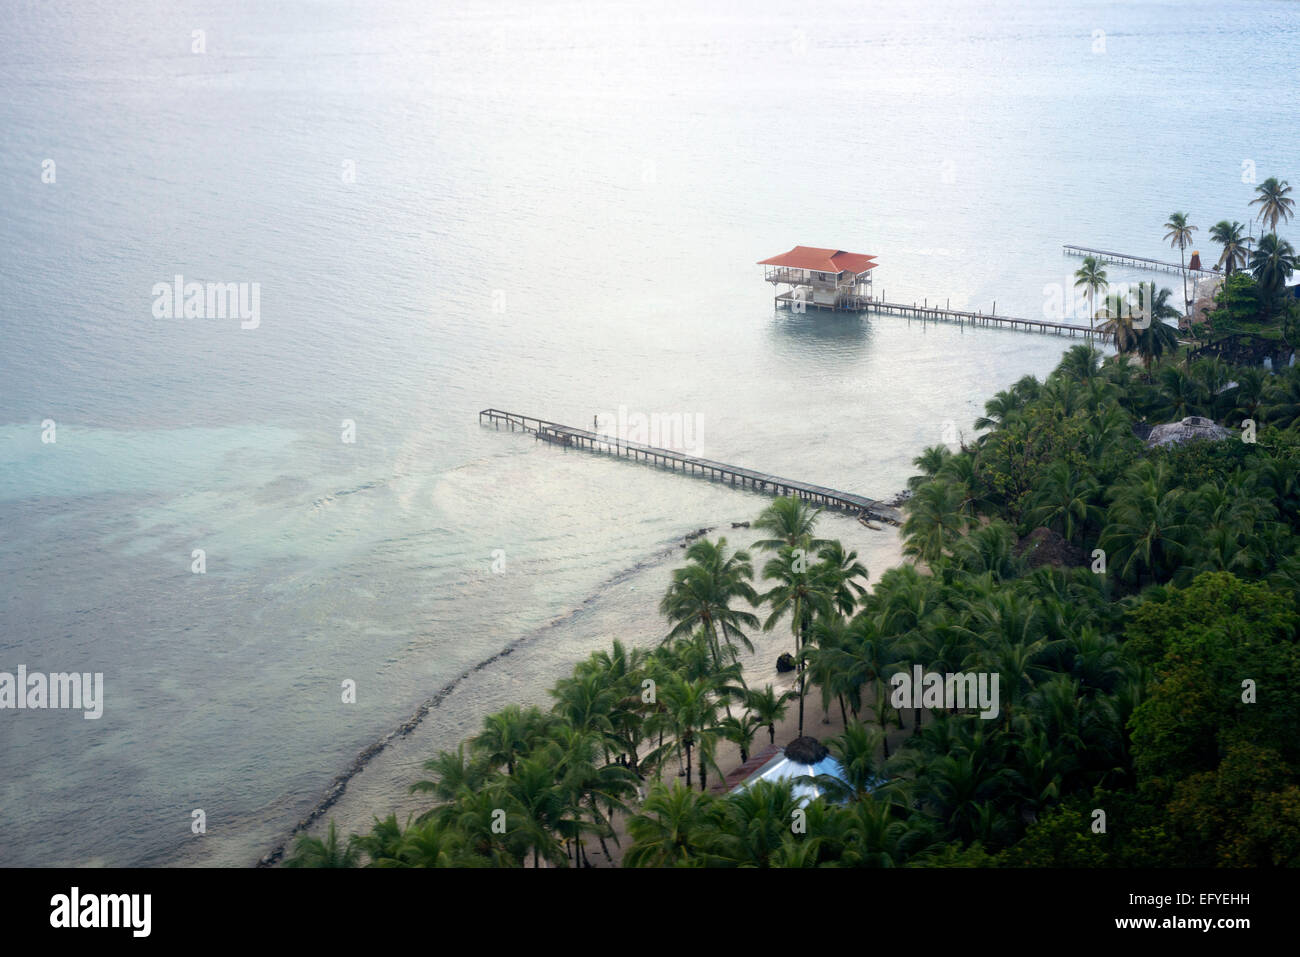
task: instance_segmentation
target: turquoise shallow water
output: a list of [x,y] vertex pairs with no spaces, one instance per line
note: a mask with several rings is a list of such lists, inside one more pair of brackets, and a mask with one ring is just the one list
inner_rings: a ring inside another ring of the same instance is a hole
[[[450,679],[527,635],[539,681],[594,635],[617,631],[617,609],[578,613],[690,529],[752,518],[764,500],[712,484],[561,451],[477,426],[476,411],[490,405],[581,425],[619,410],[689,417],[700,454],[876,497],[902,488],[913,456],[953,422],[967,430],[990,392],[1052,367],[1069,339],[911,323],[892,317],[775,316],[756,261],[800,243],[876,253],[884,292],[1036,317],[1078,264],[1059,251],[1069,241],[1163,257],[1160,223],[1177,207],[1201,225],[1248,215],[1244,160],[1266,175],[1300,176],[1296,142],[1279,113],[1300,25],[1293,5],[1269,2],[1133,4],[813,4],[793,15],[778,5],[321,3],[3,4],[0,13],[0,587],[0,669],[104,671],[107,701],[99,722],[60,712],[0,713],[0,861],[10,864],[252,862],[316,802],[331,778]],[[154,317],[151,289],[178,273],[195,280],[260,284],[260,322]],[[448,701],[446,745],[518,685],[503,665],[480,672],[477,696]],[[210,827],[200,844],[190,835],[190,812],[203,807]],[[357,681],[357,704],[340,704],[342,680]],[[193,550],[205,551],[206,574],[190,573]],[[43,420],[56,422],[57,442],[41,443]]]

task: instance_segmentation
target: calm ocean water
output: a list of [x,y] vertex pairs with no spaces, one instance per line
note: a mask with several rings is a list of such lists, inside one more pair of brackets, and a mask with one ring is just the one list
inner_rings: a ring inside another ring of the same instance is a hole
[[[701,455],[878,497],[902,489],[913,457],[952,421],[967,431],[989,393],[1053,366],[1070,339],[836,316],[776,316],[756,261],[801,243],[876,253],[886,294],[1037,317],[1078,263],[1060,254],[1065,241],[1164,257],[1161,222],[1185,208],[1204,233],[1218,218],[1248,219],[1244,161],[1264,176],[1300,177],[1294,129],[1275,105],[1294,71],[1300,12],[1285,2],[1062,3],[588,4],[373,2],[218,3],[0,2],[0,670],[104,672],[104,717],[92,722],[71,711],[0,711],[0,864],[250,863],[284,836],[358,752],[397,725],[448,681],[521,638],[539,664],[524,680],[489,665],[478,697],[448,703],[446,747],[506,699],[535,696],[585,648],[617,635],[657,635],[649,593],[666,581],[665,550],[686,531],[753,518],[765,499],[689,478],[559,450],[477,426],[476,411],[489,405],[582,425],[598,413],[677,416]],[[158,318],[152,288],[180,274],[191,280],[260,284],[259,325],[228,318]],[[640,602],[582,611],[649,567]],[[826,525],[873,553],[871,534],[842,517]],[[202,808],[209,832],[191,834],[191,811]],[[342,681],[356,681],[357,703],[341,704]],[[194,549],[206,553],[206,574],[191,573]]]

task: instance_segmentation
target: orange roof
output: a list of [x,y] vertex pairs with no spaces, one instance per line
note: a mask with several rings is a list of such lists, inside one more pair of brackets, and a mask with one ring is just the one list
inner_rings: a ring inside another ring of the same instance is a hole
[[790,252],[759,261],[759,265],[770,265],[832,273],[836,273],[847,270],[856,274],[867,271],[878,265],[873,255],[851,253],[840,250],[801,246],[796,246]]

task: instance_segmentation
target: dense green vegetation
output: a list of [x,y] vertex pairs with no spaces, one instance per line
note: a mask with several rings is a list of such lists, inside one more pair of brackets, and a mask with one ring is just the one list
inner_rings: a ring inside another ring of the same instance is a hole
[[[621,859],[625,866],[802,866],[1279,865],[1300,863],[1300,728],[1299,674],[1300,370],[1231,369],[1216,359],[1162,364],[1150,373],[1124,356],[1105,362],[1088,346],[1077,346],[1044,382],[1027,377],[988,401],[979,439],[956,451],[936,446],[921,454],[903,529],[906,550],[921,563],[890,569],[867,591],[865,569],[837,542],[816,539],[817,512],[795,499],[776,500],[759,518],[752,553],[720,539],[693,542],[663,597],[664,642],[653,650],[614,646],[592,655],[553,690],[551,709],[514,706],[490,716],[470,742],[427,763],[432,810],[402,826],[393,815],[348,840],[300,837],[290,864],[301,866],[562,866],[615,857],[615,820],[626,818]],[[787,787],[764,784],[733,796],[713,795],[719,742],[775,741],[774,724],[809,703],[842,716],[846,730],[828,742],[849,778],[801,810]],[[936,672],[981,671],[999,674],[1002,710],[992,721],[971,710],[901,713],[889,705],[888,678],[915,663]],[[787,630],[800,667],[793,696],[747,687],[736,658],[758,628]],[[1134,425],[1200,414],[1232,428],[1253,418],[1257,436],[1147,450]],[[1058,548],[1052,564],[1027,545],[1046,535]]]
[[[1267,357],[1277,366],[1289,364],[1300,336],[1300,304],[1287,290],[1286,283],[1299,264],[1293,244],[1279,236],[1278,227],[1293,218],[1295,203],[1288,183],[1271,176],[1257,186],[1249,205],[1258,208],[1252,212],[1262,231],[1268,229],[1258,238],[1247,234],[1248,227],[1235,220],[1221,220],[1209,229],[1209,236],[1222,250],[1215,268],[1225,274],[1211,306],[1203,306],[1193,314],[1185,273],[1184,294],[1189,321],[1185,328],[1196,344],[1194,357],[1215,356],[1240,365],[1258,365]],[[1197,227],[1190,224],[1187,213],[1175,212],[1165,224],[1165,239],[1184,256]],[[1092,280],[1105,288],[1105,271]]]

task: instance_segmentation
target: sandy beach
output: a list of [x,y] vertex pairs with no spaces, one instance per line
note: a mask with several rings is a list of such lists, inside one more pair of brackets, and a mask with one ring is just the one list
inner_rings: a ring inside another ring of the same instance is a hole
[[[441,700],[461,707],[433,707],[407,734],[394,736],[348,782],[332,804],[309,825],[307,832],[322,837],[332,819],[341,835],[367,832],[375,819],[395,812],[400,823],[429,809],[429,797],[410,793],[410,785],[427,777],[422,764],[441,750],[450,750],[477,732],[483,717],[513,703],[550,709],[548,689],[580,660],[617,637],[627,645],[656,647],[668,630],[657,609],[672,570],[684,562],[684,550],[675,546],[641,569],[603,590],[571,617],[517,643],[511,653],[462,676]],[[869,529],[842,515],[823,512],[818,531],[824,537],[837,538],[856,551],[869,572],[868,588],[888,569],[903,564],[901,536],[896,528]],[[788,622],[782,621],[770,632],[756,631],[750,635],[755,650],[740,655],[746,683],[757,689],[770,682],[777,691],[794,690],[795,674],[779,674],[774,665],[780,653],[794,650]],[[836,704],[824,715],[818,689],[810,688],[805,700],[805,733],[823,740],[842,732],[844,726]],[[783,746],[797,736],[798,702],[791,700],[786,718],[776,725],[776,745]],[[748,528],[718,527],[709,537],[725,536],[732,546],[746,547],[758,536]],[[737,745],[720,741],[715,761],[728,774],[742,764]],[[622,849],[609,841],[613,861],[607,861],[595,841],[586,849],[593,866],[616,866]],[[769,742],[766,728],[759,729],[751,750],[756,752]],[[671,783],[676,775],[676,762],[670,760],[662,770],[664,782]],[[623,849],[628,843],[617,821]],[[713,775],[709,787],[720,782]]]

